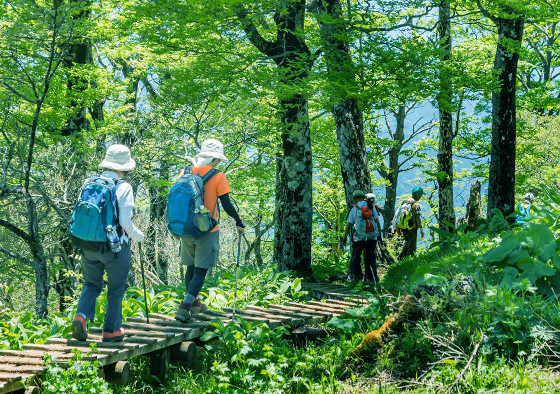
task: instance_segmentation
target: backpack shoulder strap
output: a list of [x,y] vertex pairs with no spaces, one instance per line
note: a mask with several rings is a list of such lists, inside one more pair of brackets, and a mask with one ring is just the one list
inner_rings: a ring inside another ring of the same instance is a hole
[[213,176],[220,172],[221,172],[221,170],[214,168],[212,168],[202,177],[203,185],[207,183]]

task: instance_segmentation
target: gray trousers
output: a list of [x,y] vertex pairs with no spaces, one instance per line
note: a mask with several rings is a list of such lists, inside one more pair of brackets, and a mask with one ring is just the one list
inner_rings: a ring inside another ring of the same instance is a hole
[[126,288],[126,283],[131,261],[130,254],[130,245],[126,242],[122,242],[121,249],[117,254],[111,251],[104,253],[99,253],[87,251],[82,251],[82,260],[84,283],[83,289],[77,307],[77,313],[81,314],[91,321],[95,319],[96,301],[103,288],[103,275],[106,270],[107,274],[107,299],[103,327],[103,331],[113,332],[121,328],[122,322],[122,302]]

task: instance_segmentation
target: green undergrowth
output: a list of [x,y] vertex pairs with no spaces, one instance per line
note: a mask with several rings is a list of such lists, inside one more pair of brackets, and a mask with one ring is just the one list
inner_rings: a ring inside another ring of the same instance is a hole
[[[477,231],[468,233],[463,225],[449,233],[444,233],[426,250],[387,267],[378,286],[363,282],[350,284],[337,277],[335,283],[351,286],[369,302],[364,307],[348,309],[347,313],[317,327],[328,334],[315,342],[294,343],[287,327],[271,329],[266,326],[241,320],[224,325],[219,321],[211,322],[211,329],[200,339],[198,356],[193,364],[172,363],[163,382],[149,375],[149,362],[145,356],[132,359],[133,379],[127,386],[110,386],[114,393],[432,393],[450,392],[471,393],[560,393],[560,378],[557,372],[560,364],[560,302],[556,294],[556,278],[560,269],[559,204],[534,207],[533,221],[523,228],[511,226],[507,219],[497,213],[492,220],[480,222]],[[201,295],[211,308],[219,310],[234,303],[240,308],[248,304],[282,303],[290,300],[307,301],[309,296],[301,285],[301,279],[268,266],[259,268],[240,267],[237,283],[238,295],[234,298],[235,272],[226,270],[208,279]],[[48,321],[35,322],[29,314],[2,325],[4,333],[2,347],[20,348],[23,342],[42,341],[50,335],[65,335],[73,311],[71,307],[66,315],[55,315]],[[150,312],[173,314],[184,292],[184,287],[165,286],[148,289],[147,300]],[[373,342],[358,360],[348,356],[368,334],[382,326],[386,318],[401,310],[404,318],[385,335],[380,347]],[[122,307],[125,316],[144,316],[144,295],[141,289],[131,288]],[[324,260],[315,262],[314,269],[318,277],[333,277],[336,267]],[[405,296],[416,301],[412,310],[401,306]],[[343,276],[347,265],[337,261]],[[104,311],[100,305],[98,320],[102,319]]]

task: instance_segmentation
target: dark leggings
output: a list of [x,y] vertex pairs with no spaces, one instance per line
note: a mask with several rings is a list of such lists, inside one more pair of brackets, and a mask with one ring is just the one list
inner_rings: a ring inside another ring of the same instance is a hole
[[203,286],[204,282],[208,269],[204,268],[196,267],[193,265],[188,265],[185,275],[185,285],[187,289],[187,293],[195,297],[196,298],[201,290]]

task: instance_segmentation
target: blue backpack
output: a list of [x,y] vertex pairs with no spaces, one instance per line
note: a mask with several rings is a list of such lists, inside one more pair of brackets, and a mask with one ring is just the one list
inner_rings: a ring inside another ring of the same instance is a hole
[[103,252],[108,251],[108,244],[106,228],[109,224],[118,229],[119,236],[123,233],[118,224],[118,213],[115,190],[118,184],[125,181],[117,179],[109,180],[96,175],[88,179],[84,184],[77,202],[74,209],[70,223],[70,237],[75,247],[92,251]]
[[172,234],[177,237],[186,237],[197,238],[206,234],[215,227],[218,223],[210,213],[203,207],[204,203],[204,186],[208,180],[221,170],[213,169],[208,171],[203,177],[192,173],[192,166],[185,167],[185,174],[178,179],[169,191],[167,205],[167,227]]

